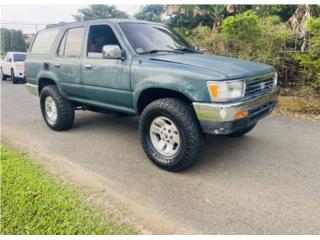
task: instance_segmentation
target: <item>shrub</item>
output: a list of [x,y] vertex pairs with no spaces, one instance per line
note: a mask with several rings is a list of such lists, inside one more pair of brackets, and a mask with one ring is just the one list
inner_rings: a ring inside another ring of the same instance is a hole
[[300,72],[299,76],[302,77],[303,81],[301,84],[307,87],[311,87],[316,93],[316,94],[320,95],[320,18],[309,18],[307,24],[307,28],[310,34],[310,39],[309,48],[307,52],[295,53],[293,55],[294,59],[299,62]]
[[262,30],[258,16],[252,13],[254,12],[250,11],[246,11],[245,13],[236,15],[235,16],[231,16],[225,19],[222,26],[222,31],[229,39],[237,41],[241,41],[254,42],[260,35]]

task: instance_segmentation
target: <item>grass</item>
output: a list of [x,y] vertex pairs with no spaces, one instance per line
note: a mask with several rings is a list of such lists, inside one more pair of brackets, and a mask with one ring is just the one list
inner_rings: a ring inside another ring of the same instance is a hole
[[2,144],[1,147],[1,165],[0,169],[1,177],[1,234],[134,234],[135,230],[130,226],[120,224],[115,218],[108,218],[100,211],[82,200],[80,192],[56,179],[45,171],[40,165],[33,162],[24,154]]

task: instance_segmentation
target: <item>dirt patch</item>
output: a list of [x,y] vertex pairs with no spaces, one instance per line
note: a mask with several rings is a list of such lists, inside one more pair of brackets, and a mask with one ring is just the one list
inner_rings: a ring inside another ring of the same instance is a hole
[[[64,159],[46,155],[34,150],[21,142],[7,139],[2,139],[2,141],[8,145],[27,153],[33,160],[41,164],[59,179],[80,189],[83,194],[84,200],[89,202],[103,211],[108,216],[116,217],[122,223],[133,225],[139,234],[195,234],[197,232],[191,228],[181,226],[166,216],[165,216],[151,208],[146,207],[148,203],[135,202],[134,197],[130,196],[130,190],[123,190],[125,187],[113,182],[106,181],[106,179],[94,173],[80,167]],[[122,189],[118,193],[117,189]]]
[[277,106],[275,110],[275,114],[281,114],[279,115],[298,117],[306,119],[316,120],[320,120],[320,102],[316,99],[311,99],[311,100],[304,97],[294,96],[279,96],[278,98],[278,102]]

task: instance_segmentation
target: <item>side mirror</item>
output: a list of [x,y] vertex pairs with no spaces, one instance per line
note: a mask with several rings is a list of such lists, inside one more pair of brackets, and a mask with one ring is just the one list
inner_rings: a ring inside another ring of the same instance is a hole
[[10,58],[6,60],[9,62],[12,62],[12,59]]
[[102,55],[104,59],[122,59],[122,52],[119,46],[117,45],[104,45],[102,48]]

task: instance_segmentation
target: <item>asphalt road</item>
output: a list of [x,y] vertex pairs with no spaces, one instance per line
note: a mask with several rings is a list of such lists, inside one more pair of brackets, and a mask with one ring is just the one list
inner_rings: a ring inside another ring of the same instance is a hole
[[203,159],[191,169],[182,173],[170,173],[159,169],[152,164],[145,155],[138,140],[138,119],[133,117],[122,117],[113,114],[107,115],[81,111],[77,112],[74,127],[67,132],[54,132],[45,125],[40,112],[38,99],[28,93],[23,85],[13,85],[9,82],[2,82],[1,91],[2,137],[27,144],[31,148],[53,156],[61,157],[122,186],[134,193],[133,201],[146,203],[146,207],[152,207],[170,219],[199,233],[220,234],[320,234],[320,122],[287,117],[271,116],[261,121],[251,133],[242,138],[233,138],[210,136],[206,138]]

